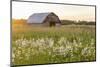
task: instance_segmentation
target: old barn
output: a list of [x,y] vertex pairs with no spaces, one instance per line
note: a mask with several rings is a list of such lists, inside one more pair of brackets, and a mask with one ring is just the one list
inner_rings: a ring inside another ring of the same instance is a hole
[[27,21],[28,24],[36,26],[50,26],[48,27],[56,26],[60,26],[61,24],[61,22],[59,18],[56,14],[52,12],[47,12],[49,13],[35,13],[30,16],[29,17]]

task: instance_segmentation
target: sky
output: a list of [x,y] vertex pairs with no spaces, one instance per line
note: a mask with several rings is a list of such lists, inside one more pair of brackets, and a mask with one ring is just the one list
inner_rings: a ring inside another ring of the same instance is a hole
[[79,21],[77,20],[90,21],[95,21],[95,7],[91,6],[83,6],[69,5],[54,4],[48,4],[40,3],[36,3],[22,2],[14,2],[16,1],[12,2],[12,18],[17,19],[26,19],[31,15],[34,13],[40,13],[49,12],[53,12],[62,20],[74,20]]

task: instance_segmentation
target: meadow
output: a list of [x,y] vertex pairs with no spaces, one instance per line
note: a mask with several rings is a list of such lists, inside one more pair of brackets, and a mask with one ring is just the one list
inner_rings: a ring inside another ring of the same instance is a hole
[[96,60],[96,46],[95,25],[63,25],[59,27],[35,27],[29,26],[26,24],[21,24],[17,23],[19,24],[12,24],[12,65],[19,65],[36,64],[43,64],[54,63],[77,62],[94,61]]

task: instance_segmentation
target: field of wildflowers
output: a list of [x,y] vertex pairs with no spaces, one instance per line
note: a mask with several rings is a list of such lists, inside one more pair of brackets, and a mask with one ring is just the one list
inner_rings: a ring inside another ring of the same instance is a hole
[[95,51],[96,47],[95,38],[95,26],[88,26],[90,25],[84,26],[77,26],[71,25],[73,26],[63,26],[59,28],[41,28],[25,27],[19,27],[13,28],[12,33],[12,64],[15,65],[19,65],[36,64],[40,64],[53,63],[57,63],[72,62],[89,61],[95,61],[96,59]]

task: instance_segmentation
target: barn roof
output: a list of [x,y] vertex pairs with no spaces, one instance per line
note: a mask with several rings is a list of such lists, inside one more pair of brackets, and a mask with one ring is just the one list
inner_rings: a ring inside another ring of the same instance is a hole
[[31,15],[28,19],[28,23],[42,23],[49,14],[53,12],[49,12],[47,13],[35,13]]

